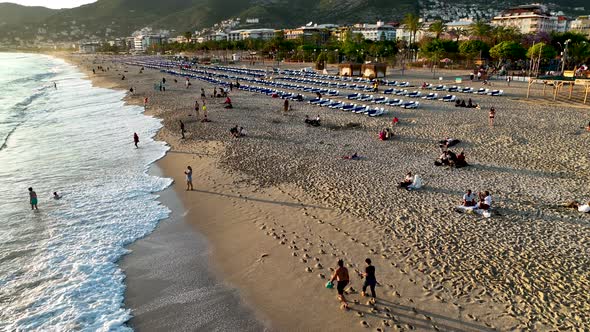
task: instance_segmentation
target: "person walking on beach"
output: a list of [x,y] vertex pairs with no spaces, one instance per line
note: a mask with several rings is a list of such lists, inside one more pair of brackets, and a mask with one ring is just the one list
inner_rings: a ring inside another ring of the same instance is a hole
[[148,97],[145,97],[144,100],[144,109],[147,109],[148,99]]
[[367,258],[365,261],[367,265],[363,274],[363,276],[365,279],[362,289],[361,295],[363,296],[367,296],[366,291],[367,287],[369,287],[371,291],[371,294],[372,298],[376,298],[375,288],[377,283],[377,281],[375,275],[375,268],[372,264],[371,259]]
[[38,205],[38,200],[36,192],[34,191],[32,187],[29,187],[28,189],[30,198],[30,202],[32,210],[38,210],[37,203]]
[[207,117],[207,107],[205,103],[203,101],[203,105],[202,108],[204,117],[202,121],[200,122],[209,122],[208,118]]
[[184,136],[185,130],[185,126],[183,122],[181,121],[183,120],[179,120],[180,124],[181,136],[182,134],[182,139],[185,139],[185,134]]
[[187,166],[187,170],[184,173],[186,177],[187,188],[186,191],[191,191],[193,190],[192,175],[193,173],[192,168],[191,166]]
[[288,99],[285,99],[284,104],[284,112],[287,112],[289,109],[289,103]]
[[348,284],[350,280],[348,270],[345,266],[344,268],[344,263],[341,258],[337,263],[337,268],[329,282],[337,281],[338,300],[340,300],[342,309],[348,309],[348,303],[344,295],[344,289]]
[[494,107],[491,107],[490,111],[489,112],[489,123],[490,127],[492,127],[494,126],[494,122],[496,111]]
[[134,144],[136,148],[138,148],[139,138],[138,134],[136,133],[135,132],[133,136],[134,142]]

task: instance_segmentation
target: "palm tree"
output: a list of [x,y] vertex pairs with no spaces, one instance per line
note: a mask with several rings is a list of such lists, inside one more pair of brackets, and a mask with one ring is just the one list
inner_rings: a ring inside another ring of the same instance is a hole
[[461,28],[454,28],[450,30],[449,29],[448,34],[458,42],[461,37],[462,36],[466,36],[468,32]]
[[428,30],[431,32],[435,34],[435,39],[439,39],[440,35],[446,31],[446,24],[441,20],[437,20],[431,24]]
[[469,28],[470,33],[474,36],[475,36],[477,40],[481,40],[487,37],[489,34],[491,30],[491,26],[489,24],[482,20],[478,20],[471,24]]
[[192,36],[192,32],[190,31],[186,31],[183,36],[184,36],[185,39],[187,43],[190,43],[191,41]]
[[422,25],[419,18],[416,14],[410,13],[405,16],[403,20],[403,24],[405,24],[411,35],[410,36],[409,44],[411,45],[413,41],[415,43],[416,36],[417,32],[420,28]]

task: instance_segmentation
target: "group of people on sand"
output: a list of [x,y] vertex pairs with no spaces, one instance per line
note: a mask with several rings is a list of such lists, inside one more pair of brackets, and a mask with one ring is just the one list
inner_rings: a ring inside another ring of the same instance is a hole
[[418,175],[412,175],[412,172],[408,172],[403,180],[403,181],[398,184],[398,188],[410,190],[415,190],[419,189],[423,186],[423,182],[421,177]]
[[480,106],[477,104],[473,104],[472,100],[470,97],[467,102],[467,104],[464,99],[457,99],[455,103],[455,107],[470,108],[475,108],[480,109]]
[[466,152],[462,151],[458,154],[456,154],[452,151],[445,149],[434,163],[435,166],[447,166],[451,167],[460,168],[468,166],[466,159],[465,153]]
[[487,211],[491,209],[492,205],[492,197],[489,191],[479,192],[477,195],[471,191],[469,188],[463,196],[462,201],[462,207],[471,207],[482,210]]
[[[348,270],[344,265],[344,261],[341,259],[337,261],[337,265],[335,271],[326,285],[327,288],[333,288],[333,283],[336,282],[336,287],[338,294],[338,300],[340,301],[342,309],[349,309],[348,301],[345,296],[346,288],[350,283],[350,275]],[[364,296],[368,296],[367,291],[366,293],[368,287],[370,290],[373,302],[376,298],[375,288],[377,284],[375,265],[374,267],[370,258],[364,260],[366,265],[363,273],[360,274],[360,278],[364,278],[361,295]]]
[[242,127],[238,127],[238,125],[235,126],[230,129],[230,134],[235,138],[243,137],[246,136],[246,132],[244,128]]

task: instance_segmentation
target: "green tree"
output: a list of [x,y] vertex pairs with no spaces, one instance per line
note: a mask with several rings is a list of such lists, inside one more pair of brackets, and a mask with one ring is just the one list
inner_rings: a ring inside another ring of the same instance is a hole
[[498,27],[493,27],[490,31],[490,38],[493,45],[506,41],[518,41],[522,38],[522,34],[514,27],[496,26]]
[[479,40],[487,39],[491,30],[491,26],[489,24],[482,20],[478,20],[476,21],[470,25],[469,30],[470,34],[475,37]]
[[441,34],[443,34],[446,30],[446,24],[441,20],[437,20],[431,24],[428,30],[433,33],[435,34],[435,39],[439,39]]
[[462,42],[459,46],[459,53],[463,56],[468,59],[472,59],[481,55],[481,57],[485,57],[489,56],[489,52],[490,48],[486,43],[480,40],[470,40]]
[[507,60],[519,60],[525,58],[526,54],[526,50],[520,45],[522,44],[512,41],[505,41],[507,42],[502,42],[496,45],[490,49],[490,56],[494,59],[498,60],[499,64]]
[[185,37],[186,42],[191,42],[192,36],[192,32],[190,31],[186,31],[183,35],[184,39]]
[[541,59],[553,59],[557,56],[557,52],[554,47],[541,42],[534,45],[529,48],[526,54],[526,56],[530,59],[535,59],[539,57],[540,54]]

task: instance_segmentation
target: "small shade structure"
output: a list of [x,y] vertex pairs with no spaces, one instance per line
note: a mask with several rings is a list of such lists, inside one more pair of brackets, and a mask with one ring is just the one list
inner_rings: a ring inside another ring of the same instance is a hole
[[339,65],[339,75],[342,76],[346,76],[350,77],[355,76],[360,76],[361,74],[362,65],[360,64],[348,63],[343,63]]
[[366,64],[362,65],[362,76],[366,78],[384,78],[386,75],[387,68],[387,64],[381,63],[373,63],[369,64]]

